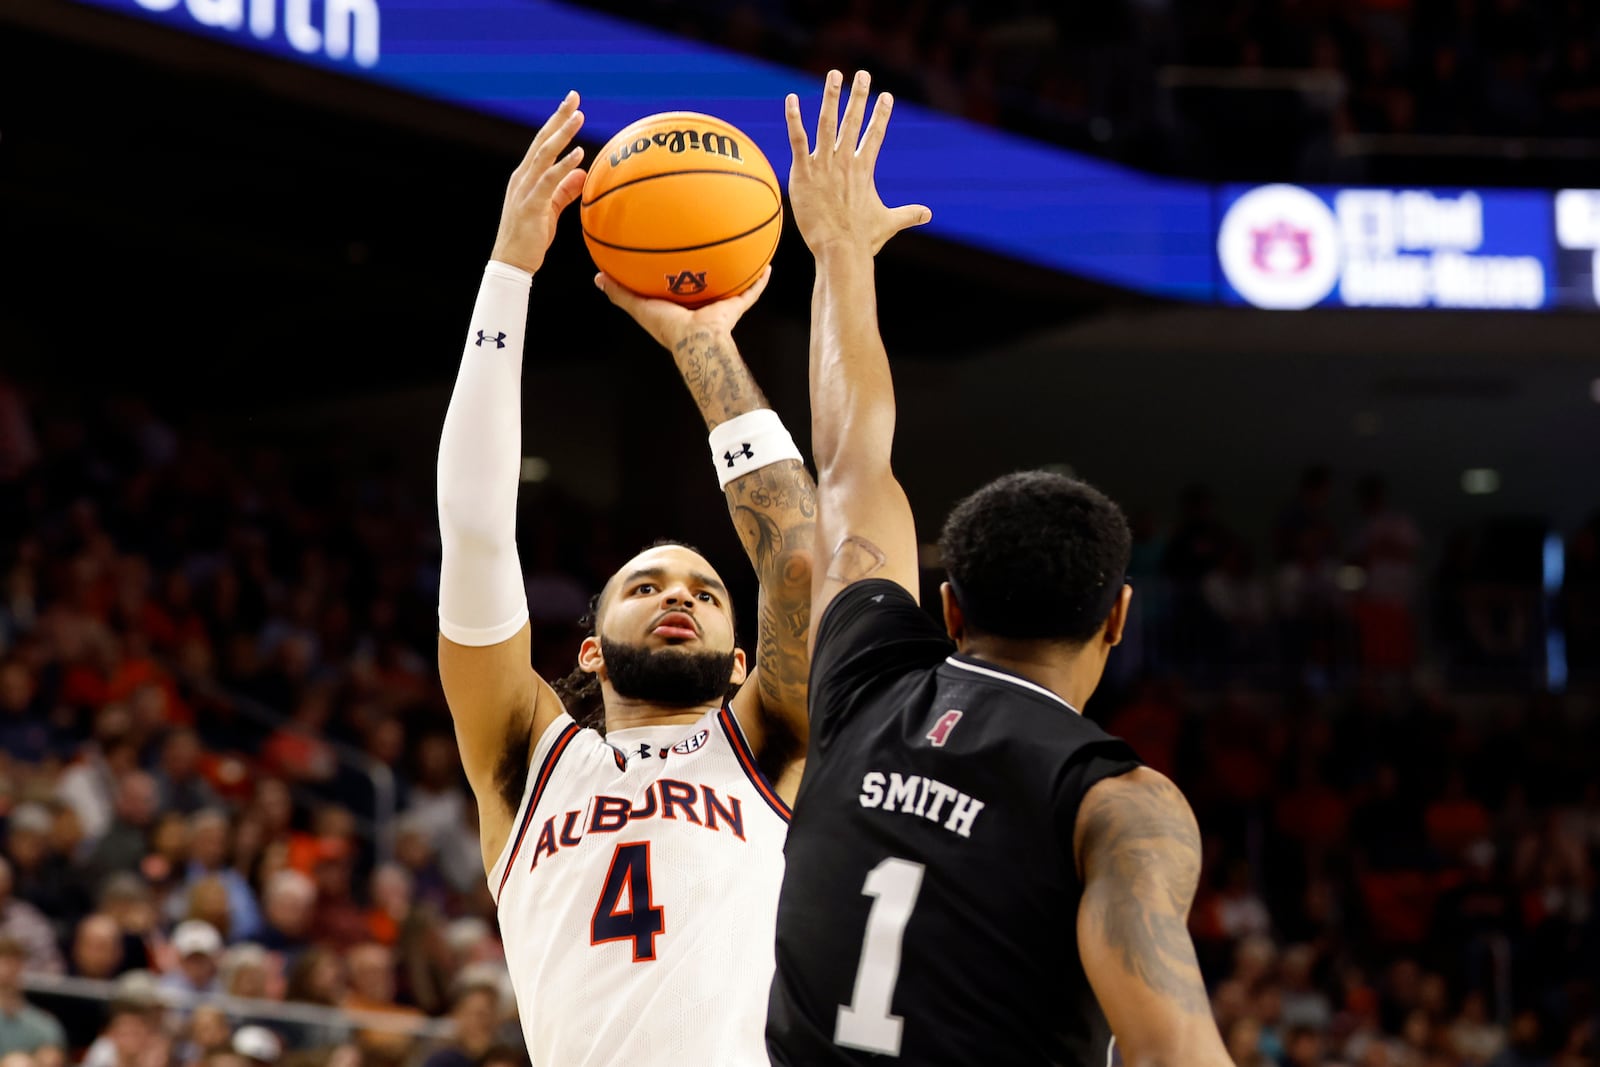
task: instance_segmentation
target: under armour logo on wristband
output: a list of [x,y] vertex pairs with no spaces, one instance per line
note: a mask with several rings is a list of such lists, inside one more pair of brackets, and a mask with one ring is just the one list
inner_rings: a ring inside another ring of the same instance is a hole
[[504,339],[505,341],[506,334],[502,332],[498,333],[492,337],[487,336],[485,331],[481,330],[477,331],[476,347],[481,347],[487,342],[492,342],[497,348],[502,349],[505,347]]
[[734,468],[737,459],[741,457],[751,459],[755,458],[750,443],[747,442],[742,444],[740,451],[737,452],[731,451],[723,453],[728,468]]

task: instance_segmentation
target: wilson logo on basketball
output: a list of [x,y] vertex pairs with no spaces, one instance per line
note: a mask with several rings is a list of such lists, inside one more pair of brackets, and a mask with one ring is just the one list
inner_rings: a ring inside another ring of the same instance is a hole
[[734,137],[724,134],[691,130],[659,131],[649,136],[642,136],[629,143],[621,145],[611,152],[609,159],[612,167],[617,167],[623,162],[654,147],[665,147],[669,152],[681,154],[686,151],[699,151],[732,159],[738,162],[743,162],[740,143]]

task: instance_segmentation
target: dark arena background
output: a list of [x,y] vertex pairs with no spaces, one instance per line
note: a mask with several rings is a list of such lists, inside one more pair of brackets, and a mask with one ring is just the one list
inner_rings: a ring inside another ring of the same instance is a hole
[[[572,86],[585,93],[590,152],[633,117],[680,107],[719,115],[749,131],[785,176],[782,94],[800,91],[809,117],[822,71],[866,67],[905,103],[885,148],[884,199],[929,203],[935,224],[895,240],[879,258],[880,314],[900,401],[896,469],[918,513],[926,603],[941,578],[936,533],[951,503],[996,474],[1040,466],[1089,479],[1125,507],[1135,531],[1133,623],[1088,714],[1182,786],[1203,828],[1205,865],[1190,924],[1227,1049],[1239,1067],[1595,1067],[1600,1044],[1600,15],[1588,0],[984,0],[718,0],[231,3],[226,0],[0,0],[0,1054],[6,1067],[285,1064],[401,1067],[524,1063],[522,1041],[434,655],[439,566],[433,476],[439,432],[506,182],[541,116]],[[519,532],[541,674],[571,670],[586,600],[638,546],[668,535],[700,545],[747,602],[755,587],[706,466],[703,426],[668,357],[601,295],[571,215],[532,288]],[[805,450],[810,255],[790,224],[767,293],[739,329],[740,349]],[[19,988],[60,1027],[32,1043],[12,1009]],[[116,1006],[148,1007],[138,1034],[102,1039]]]

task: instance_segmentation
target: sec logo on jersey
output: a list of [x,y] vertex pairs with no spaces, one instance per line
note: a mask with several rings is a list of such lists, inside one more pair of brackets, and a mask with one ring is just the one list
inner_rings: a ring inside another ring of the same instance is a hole
[[681,755],[687,755],[703,747],[708,740],[709,732],[705,730],[701,730],[673,745],[671,751]]

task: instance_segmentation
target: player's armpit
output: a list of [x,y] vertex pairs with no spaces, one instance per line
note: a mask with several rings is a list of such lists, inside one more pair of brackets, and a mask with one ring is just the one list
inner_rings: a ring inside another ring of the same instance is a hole
[[441,680],[452,717],[464,769],[479,807],[480,835],[486,870],[493,866],[509,836],[525,780],[532,748],[543,732],[564,710],[559,697],[531,667],[531,629],[526,623],[510,639],[491,646],[460,645],[440,635],[438,653]]
[[1200,872],[1201,850],[1198,828],[1186,801],[1170,780],[1146,767],[1123,776],[1102,780],[1090,789],[1080,807],[1075,830],[1075,851],[1084,889],[1078,917],[1079,947],[1083,965],[1129,1067],[1145,1067],[1173,1063],[1221,1067],[1230,1062],[1214,1021],[1186,921]]

